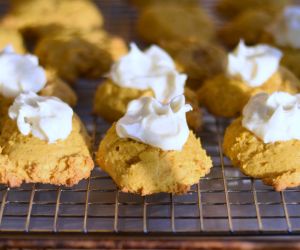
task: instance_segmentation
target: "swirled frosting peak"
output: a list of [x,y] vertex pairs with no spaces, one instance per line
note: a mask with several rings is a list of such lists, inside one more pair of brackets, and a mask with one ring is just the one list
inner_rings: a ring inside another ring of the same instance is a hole
[[67,104],[63,102],[59,99],[55,97],[45,97],[39,96],[32,92],[20,94],[15,100],[13,104],[9,109],[9,116],[12,120],[16,120],[18,129],[22,134],[26,136],[30,134],[42,140],[48,141],[49,143],[53,143],[59,140],[63,140],[68,137],[72,130],[72,123],[73,111]]
[[278,70],[280,61],[282,57],[281,51],[277,49],[267,45],[263,44],[251,47],[246,46],[244,42],[240,41],[239,45],[237,47],[233,52],[228,54],[228,62],[227,71],[229,76],[238,78],[242,80],[246,84],[251,87],[255,87],[259,86],[263,84]]
[[186,113],[192,109],[190,105],[185,104],[185,97],[182,95],[174,98],[168,104],[163,104],[151,97],[143,97],[129,103],[126,114],[117,122],[116,129],[117,133],[120,138],[129,138],[156,147],[160,148],[163,150],[181,150],[188,138],[189,134],[189,130],[186,119]]
[[28,54],[22,55],[15,53],[12,46],[7,46],[4,50],[0,52],[0,94],[8,98],[13,98],[19,95],[20,93],[30,91],[37,93],[45,86],[46,82],[46,76],[45,72],[42,67],[39,66],[37,57],[33,55]]
[[294,139],[300,140],[300,94],[295,95],[291,95],[285,92],[276,92],[270,95],[263,93],[258,94],[250,99],[250,100],[243,110],[243,118],[242,122],[243,126],[249,130],[266,143],[271,143],[279,141],[286,141]]
[[109,74],[110,79],[116,84],[125,88],[133,88],[143,90],[152,89],[157,99],[162,102],[169,102],[174,97],[183,94],[185,82],[187,78],[187,76],[176,71],[175,65],[171,57],[164,50],[157,46],[152,46],[144,52],[139,49],[134,43],[130,43],[130,52],[113,65]]

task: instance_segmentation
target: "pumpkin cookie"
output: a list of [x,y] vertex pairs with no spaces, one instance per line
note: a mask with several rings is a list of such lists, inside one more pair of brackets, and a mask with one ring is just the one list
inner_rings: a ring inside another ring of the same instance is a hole
[[15,98],[21,93],[31,91],[46,96],[55,96],[59,97],[64,101],[73,106],[75,106],[77,102],[77,97],[73,89],[58,77],[53,70],[45,70],[39,66],[37,57],[29,54],[25,54],[23,55],[16,53],[12,47],[8,46],[4,50],[0,52],[0,64],[1,68],[0,79],[1,84],[0,93],[0,118],[1,123],[3,118],[7,116],[8,107],[12,104]]
[[[94,99],[94,107],[93,109],[94,113],[102,117],[106,120],[110,122],[114,122],[121,118],[126,112],[128,104],[133,100],[137,99],[144,96],[150,96],[154,97],[154,93],[150,88],[145,90],[141,90],[132,88],[124,88],[119,86],[115,84],[112,81],[108,80],[99,85],[96,91]],[[191,104],[194,109],[187,114],[187,120],[188,124],[191,129],[196,130],[200,129],[202,124],[202,116],[201,111],[198,105],[197,96],[195,92],[190,89],[186,87],[184,93],[187,99],[187,103]]]
[[244,12],[249,10],[258,11],[262,11],[268,13],[272,15],[275,15],[281,12],[283,8],[291,2],[290,0],[262,0],[264,1],[258,0],[245,0],[241,1],[231,0],[220,0],[222,1],[218,1],[216,8],[219,14],[227,18],[232,18],[237,16]]
[[297,93],[300,88],[300,84],[298,80],[291,72],[284,68],[279,66],[281,55],[280,51],[274,48],[265,45],[261,45],[254,47],[246,47],[242,42],[236,51],[229,55],[229,60],[227,70],[227,74],[220,74],[206,81],[198,90],[198,97],[201,104],[207,108],[214,115],[226,117],[233,117],[239,115],[244,106],[252,96],[260,92],[272,93],[278,91],[285,91],[291,93]]
[[224,72],[226,68],[227,62],[227,54],[224,48],[217,44],[213,43],[193,43],[189,44],[177,42],[168,41],[168,42],[163,41],[159,44],[167,51],[168,51],[174,60],[178,69],[188,75],[187,86],[193,89],[197,89],[202,85],[204,81],[216,75]]
[[258,43],[263,41],[267,42],[266,39],[266,29],[274,20],[274,16],[273,16],[266,12],[262,11],[249,10],[244,12],[240,15],[233,19],[218,30],[218,36],[221,41],[225,45],[229,48],[235,47],[242,38],[246,44],[250,45],[254,45]]
[[[274,95],[260,94],[252,98],[250,102],[246,107],[249,110],[244,111],[244,116],[237,119],[226,129],[223,146],[224,152],[231,160],[234,166],[238,167],[244,174],[252,177],[261,179],[265,184],[273,186],[275,190],[280,191],[290,187],[295,187],[300,185],[300,141],[298,125],[299,117],[299,95],[296,96],[297,100],[295,103],[295,97],[289,95],[285,93],[275,93]],[[298,107],[294,107],[297,101]]]
[[80,77],[93,78],[98,78],[108,71],[112,62],[112,57],[107,50],[101,48],[81,37],[74,34],[70,34],[66,35],[59,35],[51,37],[46,37],[39,41],[35,49],[35,53],[39,58],[42,65],[55,69],[58,75],[69,83],[74,83],[76,79]]
[[298,77],[300,77],[300,72],[299,67],[297,67],[300,57],[300,38],[299,40],[300,34],[300,6],[287,6],[284,10],[268,28],[266,28],[269,42],[275,46],[280,47],[284,54],[283,58],[282,63],[285,66],[290,70]]
[[[177,193],[186,193],[190,188],[190,186],[198,182],[199,178],[207,174],[212,166],[211,160],[201,146],[200,140],[196,138],[192,132],[189,132],[184,117],[188,107],[184,107],[181,99],[172,101],[171,105],[164,105],[159,109],[160,103],[149,97],[144,97],[131,103],[128,108],[128,113],[115,124],[111,127],[104,138],[101,142],[96,156],[99,166],[110,175],[122,191],[147,195],[160,192]],[[139,127],[139,135],[130,134],[131,121],[133,126]],[[148,128],[144,127],[142,121],[148,117],[153,121]],[[146,111],[148,106],[153,113],[153,117]],[[136,111],[142,120],[136,120]],[[156,108],[161,110],[157,114]],[[154,107],[153,111],[150,107]]]
[[138,32],[142,39],[150,43],[159,43],[161,41],[175,41],[188,42],[209,41],[215,38],[215,28],[213,22],[205,12],[199,7],[197,8],[188,6],[168,5],[152,5],[142,10],[142,11],[138,19]]
[[91,0],[49,0],[45,1],[35,0],[12,0],[8,14],[4,17],[2,21],[4,24],[17,29],[22,29],[31,28],[31,32],[36,27],[38,32],[40,26],[45,26],[60,25],[68,29],[75,29],[81,31],[86,31],[101,27],[103,23],[103,17],[96,5]]
[[[72,110],[65,104],[56,98],[50,97],[40,97],[33,93],[28,93],[19,95],[9,110],[9,117],[5,119],[0,138],[0,145],[1,149],[0,160],[1,167],[0,174],[0,182],[8,185],[12,187],[19,187],[23,182],[30,183],[40,183],[71,186],[78,183],[82,179],[88,178],[94,165],[89,151],[90,145],[89,138],[84,127],[77,116],[73,114]],[[36,106],[45,107],[39,109]],[[29,115],[27,110],[31,110]]]
[[68,29],[60,25],[42,26],[43,25],[33,29],[29,27],[21,30],[23,37],[34,49],[41,39],[51,39],[54,37],[68,38],[69,37],[77,37],[84,40],[89,43],[91,43],[96,46],[100,49],[106,51],[111,56],[114,61],[118,59],[123,55],[127,53],[127,46],[125,42],[121,37],[114,35],[110,34],[104,30],[98,29],[90,30],[86,31],[82,31],[74,29]]
[[201,112],[198,106],[196,94],[191,90],[184,87],[186,76],[177,72],[172,58],[164,51],[157,46],[153,46],[144,52],[140,51],[134,44],[131,44],[131,51],[112,66],[109,76],[110,79],[105,81],[97,88],[94,100],[94,112],[112,123],[117,120],[125,114],[129,102],[144,96],[151,96],[155,97],[162,102],[167,102],[176,96],[185,93],[188,102],[193,104],[193,111],[187,114],[189,125],[196,130],[200,128],[201,124]]

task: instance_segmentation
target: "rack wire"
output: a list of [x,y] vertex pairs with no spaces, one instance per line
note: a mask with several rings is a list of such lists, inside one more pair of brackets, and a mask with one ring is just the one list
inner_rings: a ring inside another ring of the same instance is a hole
[[[204,147],[212,158],[214,165],[210,174],[203,178],[185,195],[159,194],[144,197],[119,191],[109,176],[98,167],[94,169],[90,178],[71,188],[37,184],[25,184],[18,188],[0,187],[0,232],[23,232],[27,233],[46,232],[53,232],[110,233],[136,233],[140,234],[163,233],[170,235],[180,234],[217,235],[295,235],[300,233],[300,188],[295,188],[280,192],[276,192],[271,188],[265,185],[259,180],[254,180],[244,175],[237,169],[233,168],[229,160],[224,156],[221,147],[224,130],[230,121],[223,119],[218,119],[205,112],[204,117],[204,129],[198,134]],[[135,9],[127,5],[126,1],[97,1],[107,19],[106,28],[112,32],[123,35],[127,40],[134,39],[134,22],[137,15]],[[92,105],[92,97],[98,83],[82,80],[75,86],[80,102],[76,110],[84,122],[93,138],[95,150],[101,139],[110,125],[98,117],[93,117],[90,112]],[[206,1],[209,5],[213,1]]]

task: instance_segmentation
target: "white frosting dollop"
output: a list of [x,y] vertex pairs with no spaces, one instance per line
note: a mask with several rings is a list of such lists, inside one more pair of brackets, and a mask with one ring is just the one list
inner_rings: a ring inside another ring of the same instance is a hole
[[247,47],[242,39],[239,44],[235,50],[231,53],[229,53],[228,58],[227,73],[232,77],[236,77],[242,80],[246,84],[251,87],[255,87],[259,86],[263,84],[278,70],[280,61],[282,57],[281,51],[277,49],[267,45],[263,44],[251,47]]
[[28,54],[22,55],[15,53],[12,46],[7,46],[0,54],[0,94],[4,96],[9,98],[13,98],[17,96],[21,93],[31,91],[36,93],[43,89],[46,83],[46,76],[45,72],[42,67],[39,66],[37,57],[33,55]]
[[39,96],[33,92],[29,92],[20,94],[15,100],[13,104],[9,109],[8,115],[12,120],[16,120],[19,131],[25,136],[31,134],[35,137],[47,141],[52,144],[58,140],[63,140],[68,137],[72,130],[72,124],[73,110],[68,105],[59,99],[55,97],[45,97]]
[[258,94],[251,98],[247,105],[244,107],[243,114],[242,125],[249,130],[266,143],[271,143],[279,141],[286,141],[294,139],[300,140],[300,94],[295,95],[291,95],[285,92],[276,92],[270,95],[263,93]]
[[166,150],[182,150],[183,145],[186,143],[189,135],[189,130],[186,119],[186,112],[192,110],[191,106],[185,103],[185,97],[182,95],[175,97],[169,104],[163,104],[151,97],[143,97],[137,100],[130,102],[126,114],[116,123],[116,129],[117,133],[120,138],[128,138]]
[[169,102],[174,97],[184,93],[184,87],[187,76],[176,71],[175,63],[169,55],[164,50],[157,46],[152,46],[143,53],[134,43],[130,43],[130,52],[113,65],[109,74],[110,79],[116,84],[122,87],[139,89],[141,90],[152,89],[157,99],[162,102]]
[[283,13],[275,24],[273,25],[272,26],[270,30],[274,37],[277,44],[281,46],[290,46],[290,47],[299,49],[300,47],[300,6],[289,6],[284,9]]

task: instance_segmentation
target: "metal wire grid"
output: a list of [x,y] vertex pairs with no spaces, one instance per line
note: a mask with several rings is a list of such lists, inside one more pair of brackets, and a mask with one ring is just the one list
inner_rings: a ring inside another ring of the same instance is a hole
[[[90,178],[81,182],[73,188],[69,188],[37,184],[25,184],[20,188],[10,189],[1,185],[0,192],[0,232],[80,232],[117,233],[128,232],[144,234],[150,233],[215,235],[220,234],[246,234],[250,235],[267,234],[300,234],[300,189],[297,188],[278,193],[258,180],[254,180],[241,174],[238,170],[232,167],[228,159],[224,157],[221,146],[225,127],[229,124],[229,120],[217,119],[205,113],[204,118],[204,128],[199,134],[203,145],[213,160],[214,166],[210,174],[204,178],[185,195],[158,194],[145,197],[120,192],[110,178],[96,166]],[[77,113],[81,116],[93,138],[95,150],[109,125],[100,118],[93,117],[90,113],[92,102],[92,97],[98,82],[80,81],[76,86],[79,96],[80,104],[77,108]],[[107,16],[106,20],[112,20],[106,24],[108,29],[120,34],[125,34],[127,39],[133,38],[133,25],[136,14],[132,8],[126,7],[125,1],[97,1]],[[111,19],[118,15],[122,16],[122,26],[117,19]],[[127,25],[124,29],[124,19]]]
[[[298,193],[300,189],[295,189],[277,193],[259,181],[255,181],[242,175],[239,171],[233,168],[223,156],[220,146],[222,142],[222,134],[225,123],[206,114],[205,119],[206,124],[204,129],[200,134],[204,146],[212,157],[214,162],[212,173],[202,179],[188,194],[180,196],[165,194],[161,194],[144,197],[119,192],[114,184],[108,176],[96,168],[90,179],[83,181],[74,188],[55,187],[50,185],[28,184],[16,189],[8,189],[3,186],[1,190],[0,231],[51,232],[133,232],[146,233],[150,232],[212,234],[225,234],[229,233],[238,234],[257,234],[261,233],[278,234],[299,233],[300,203]],[[93,137],[97,144],[103,134],[105,127],[100,119],[95,119],[89,127],[93,127]]]

